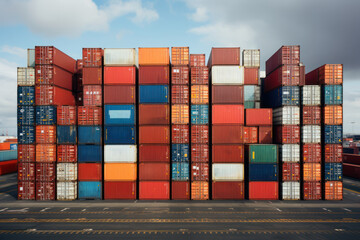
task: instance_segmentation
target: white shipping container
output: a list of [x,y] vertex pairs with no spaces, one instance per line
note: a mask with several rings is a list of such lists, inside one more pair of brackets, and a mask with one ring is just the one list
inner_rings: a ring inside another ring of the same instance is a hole
[[243,85],[244,83],[244,68],[240,66],[213,66],[211,69],[211,78],[212,84],[217,85]]
[[300,108],[297,106],[285,106],[283,107],[277,108],[273,110],[273,121],[274,125],[299,125],[300,123]]
[[320,105],[321,103],[321,90],[320,86],[316,85],[306,85],[302,87],[302,105],[315,106]]
[[35,84],[35,70],[34,68],[18,67],[17,70],[17,82],[18,86],[34,86]]
[[305,143],[321,143],[321,126],[315,125],[305,125],[303,126],[302,127],[302,142]]
[[300,198],[300,183],[298,182],[283,182],[282,185],[282,199],[285,200],[299,200]]
[[57,200],[76,200],[77,198],[77,183],[76,181],[74,182],[58,182],[56,183],[57,189]]
[[240,163],[233,164],[227,163],[219,163],[215,164],[212,164],[212,180],[215,181],[243,181],[244,179],[244,164]]
[[298,144],[286,144],[282,145],[279,145],[279,151],[280,161],[285,162],[300,162],[300,145]]
[[266,78],[266,71],[260,71],[260,78]]
[[136,163],[137,159],[137,146],[135,145],[105,145],[104,148],[104,162],[107,163]]
[[35,49],[27,49],[27,67],[30,67],[35,68]]
[[77,163],[57,163],[57,181],[73,181],[77,180]]
[[243,62],[243,66],[248,67],[260,67],[260,49],[251,49],[247,50],[243,50],[242,55]]
[[133,66],[137,65],[137,58],[136,49],[134,48],[105,48],[104,51],[104,66]]

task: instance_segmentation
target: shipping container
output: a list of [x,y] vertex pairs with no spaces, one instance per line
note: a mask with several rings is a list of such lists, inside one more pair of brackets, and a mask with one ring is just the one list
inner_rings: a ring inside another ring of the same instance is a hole
[[57,124],[60,125],[76,125],[77,121],[77,115],[76,106],[58,106],[56,110],[57,114]]
[[77,194],[78,190],[77,189],[78,183],[76,182],[57,182],[56,185],[56,191],[57,195],[56,199],[59,200],[76,200],[77,198]]
[[326,125],[321,129],[323,130],[324,142],[326,144],[342,144],[343,130],[342,126],[332,125]]
[[103,81],[102,76],[102,68],[100,67],[84,67],[82,71],[82,81],[84,85],[102,85]]
[[116,181],[105,181],[104,184],[104,199],[107,200],[117,200],[121,199],[126,200],[136,200],[136,194],[137,190],[136,185],[136,181],[120,181],[122,182]]
[[217,164],[212,164],[212,181],[244,181],[244,164],[242,163],[215,163]]
[[244,88],[244,102],[252,102],[250,101],[259,102],[261,98],[260,94],[261,96],[260,86],[252,85],[245,85]]
[[191,162],[195,163],[199,162],[203,162],[208,163],[209,161],[209,145],[205,144],[192,144],[191,147]]
[[135,106],[136,98],[136,89],[135,85],[131,86],[119,85],[104,85],[104,104],[134,104]]
[[56,107],[52,106],[36,106],[36,124],[39,125],[52,125],[56,124],[57,115],[56,112]]
[[18,134],[18,143],[21,144],[31,144],[35,143],[35,127],[33,126],[18,126],[17,132]]
[[326,181],[325,184],[325,200],[342,200],[343,198],[343,183],[340,181]]
[[33,126],[35,123],[35,108],[32,106],[26,106],[18,105],[17,112],[17,124],[18,126],[23,125],[23,126],[26,125]]
[[321,123],[321,107],[319,106],[303,106],[302,111],[302,123],[305,125],[320,125]]
[[260,67],[260,49],[244,49],[242,52],[242,54],[243,66],[248,67]]
[[321,104],[321,90],[320,86],[316,85],[306,85],[302,87],[302,105],[309,106],[317,106]]
[[36,128],[36,143],[47,144],[55,144],[56,142],[56,126],[37,125]]
[[244,83],[244,67],[238,66],[215,66],[211,68],[211,80],[213,85],[243,85]]
[[107,163],[117,163],[115,162],[122,163],[136,163],[137,159],[137,149],[136,145],[105,145],[104,148],[104,162]]
[[239,86],[219,85],[213,85],[212,88],[212,104],[243,104],[244,102],[244,86]]
[[212,199],[215,200],[242,200],[244,199],[245,191],[244,182],[242,181],[236,181],[234,182],[212,182]]
[[303,166],[303,181],[321,181],[321,164],[319,163],[304,163]]
[[323,118],[324,124],[329,125],[342,125],[343,123],[343,107],[338,105],[329,105],[323,107]]
[[191,103],[194,104],[208,104],[209,102],[209,87],[206,85],[192,85],[191,88]]
[[249,164],[249,181],[278,181],[278,165],[276,164],[262,163],[251,163],[253,164]]
[[134,125],[135,123],[135,106],[133,105],[105,105],[104,108],[104,124],[108,126],[109,125]]
[[171,186],[172,191],[171,194],[171,199],[174,200],[190,200],[190,182],[186,181],[172,181]]
[[220,125],[225,124],[236,124],[243,125],[244,123],[244,106],[242,105],[212,105],[212,123],[213,125],[218,124]]
[[321,161],[321,145],[319,144],[303,144],[303,162],[316,163],[316,162],[320,163]]
[[73,89],[73,73],[67,71],[55,65],[36,65],[35,70],[35,81],[36,85],[51,85],[60,87],[67,90],[72,91]]
[[17,85],[20,86],[34,86],[35,84],[35,69],[32,67],[27,67],[29,68],[23,67],[18,67],[17,70]]
[[302,143],[321,143],[321,127],[316,125],[305,125],[307,126],[302,126]]
[[77,129],[76,125],[66,125],[64,126],[57,126],[57,144],[76,144],[77,142]]
[[212,162],[215,163],[226,163],[226,162],[230,163],[235,163],[235,162],[239,163],[243,163],[244,161],[244,145],[212,145]]
[[174,104],[176,105],[171,105],[171,123],[174,124],[189,124],[189,106],[184,104]]
[[17,197],[18,195],[18,200],[35,200],[36,192],[36,188],[35,181],[19,181],[18,184],[18,189]]
[[56,185],[54,181],[43,181],[41,182],[37,181],[36,184],[36,200],[55,200]]
[[100,126],[79,126],[78,129],[78,144],[101,144],[102,140],[102,127]]
[[189,95],[190,89],[189,91],[189,86],[185,85],[172,85],[171,90],[171,103],[174,104],[188,104],[189,102]]
[[272,125],[272,118],[273,116],[272,109],[268,109],[262,108],[264,109],[246,109],[245,113],[246,119],[246,126],[265,126]]
[[323,104],[328,105],[338,105],[343,104],[343,89],[342,85],[328,85],[326,86],[322,86],[322,100]]
[[192,163],[191,166],[191,181],[209,181],[209,163],[201,163],[197,162],[199,163]]
[[27,49],[27,66],[30,67],[35,67],[35,49]]
[[169,90],[167,85],[140,85],[139,88],[139,103],[169,103]]
[[170,198],[170,185],[169,181],[140,181],[139,184],[139,199],[142,200],[169,200]]
[[298,86],[284,86],[279,88],[278,88],[269,92],[265,94],[266,105],[273,108],[285,106],[298,106],[300,103],[300,87]]
[[216,126],[212,126],[212,144],[221,144],[225,143],[230,144],[239,144],[243,143],[243,126],[237,125],[214,125]]
[[285,125],[281,126],[275,126],[274,130],[275,134],[275,141],[276,143],[285,144],[296,144],[300,143],[300,128],[299,126],[291,125]]
[[36,176],[35,171],[36,168],[35,163],[21,162],[19,162],[17,168],[17,177],[18,181],[35,181]]
[[36,165],[36,180],[37,182],[42,181],[55,181],[56,179],[56,164],[54,163],[46,163],[40,162],[42,163],[37,162]]
[[78,125],[102,125],[102,109],[101,107],[91,106],[79,106],[78,109]]
[[282,144],[284,145],[279,145],[279,162],[300,162],[300,145],[298,144]]
[[104,85],[135,85],[136,83],[136,67],[132,66],[112,67],[106,66],[102,69],[104,69]]
[[148,125],[146,124],[153,125],[165,125],[170,123],[169,119],[170,117],[170,112],[169,105],[161,104],[139,104],[139,124],[142,125]]
[[17,151],[15,150],[1,150],[0,153],[0,161],[16,160],[17,158]]
[[300,200],[300,182],[283,182],[282,185],[282,199],[285,200]]
[[210,55],[208,61],[208,67],[214,66],[217,65],[235,65],[239,66],[240,64],[240,48],[216,48],[212,47]]
[[300,181],[300,163],[288,162],[283,162],[282,165],[282,181]]
[[303,182],[303,199],[306,200],[321,200],[322,197],[321,182],[316,182],[313,181],[309,182]]
[[343,65],[341,64],[326,64],[314,70],[307,74],[306,75],[306,84],[309,85],[311,84],[316,85],[341,85],[343,82]]
[[172,154],[171,161],[174,162],[189,162],[189,155],[190,150],[189,149],[189,145],[187,144],[172,144]]
[[209,126],[207,125],[192,125],[191,128],[191,143],[209,143]]
[[12,160],[8,161],[4,161],[0,162],[0,175],[4,175],[10,173],[16,173],[18,169],[17,168],[17,160]]
[[136,64],[137,56],[136,49],[134,48],[105,48],[104,51],[104,66],[135,66]]
[[254,68],[246,67],[244,69],[244,85],[259,85],[260,81],[259,74],[259,68],[257,67]]
[[278,192],[279,189],[278,182],[274,181],[270,181],[264,182],[258,181],[260,182],[249,182],[249,200],[277,200],[279,199]]
[[174,143],[181,144],[185,144],[189,143],[189,137],[190,133],[189,125],[185,125],[175,124],[171,126],[171,138],[172,138],[171,142]]
[[171,82],[172,84],[187,85],[189,84],[190,72],[190,70],[188,66],[172,66],[171,71]]
[[35,46],[35,64],[38,65],[52,65],[52,64],[60,67],[71,73],[74,73],[76,68],[76,60],[75,60],[61,51],[56,48],[52,46]]
[[31,86],[18,86],[17,91],[17,101],[18,105],[28,105],[30,106],[35,104],[35,87]]
[[139,162],[170,162],[170,147],[171,146],[167,145],[145,144],[147,145],[140,145],[139,148]]
[[190,74],[191,84],[200,85],[208,85],[209,83],[209,71],[207,67],[203,66],[199,66],[197,67],[191,67],[190,72]]
[[189,47],[172,47],[171,50],[171,64],[174,65],[189,65]]
[[78,145],[78,162],[102,162],[102,149],[101,145]]
[[191,124],[208,124],[209,122],[209,106],[207,105],[191,105]]
[[[342,162],[343,154],[343,146],[340,144],[325,144],[324,148],[325,160],[326,163],[335,162]],[[360,166],[360,161],[359,164]]]
[[209,183],[205,181],[193,181],[195,182],[191,182],[191,200],[208,200],[209,198]]
[[[165,65],[163,66],[140,66],[139,69],[139,78],[138,80],[140,85],[154,84],[155,85],[165,85],[169,84],[170,74],[170,70],[169,66]],[[184,73],[182,72],[181,76],[183,76]]]
[[262,144],[269,144],[273,143],[273,136],[272,132],[273,132],[272,126],[260,126],[258,127],[259,139],[259,143]]
[[36,144],[36,162],[56,162],[56,144]]
[[205,58],[206,60],[205,54],[190,54],[190,65],[191,67],[206,66],[205,63]]
[[166,163],[139,163],[139,180],[142,181],[169,181],[170,177],[170,164]]
[[107,144],[135,144],[136,142],[136,135],[135,131],[136,129],[134,125],[125,125],[123,126],[105,126],[104,129],[104,143]]
[[78,184],[78,198],[81,199],[102,199],[102,183],[99,181],[79,181]]
[[250,109],[254,108],[259,109],[261,104],[260,103],[259,101],[244,101],[244,109]]
[[56,180],[59,181],[76,181],[77,179],[77,175],[78,171],[77,167],[77,163],[57,163]]
[[[84,106],[102,106],[102,86],[100,85],[84,85],[83,90],[83,101]],[[69,105],[71,105],[70,103]]]
[[249,145],[249,163],[277,163],[278,161],[278,149],[277,145],[273,144],[251,144],[253,145]]
[[299,65],[300,61],[300,46],[298,45],[293,45],[291,46],[283,46],[269,58],[266,62],[266,75],[268,75],[274,70],[278,67],[282,65]]
[[283,65],[278,68],[275,69],[272,73],[268,74],[267,74],[263,87],[265,92],[268,92],[280,87],[285,86],[299,86],[300,84],[300,66],[298,65]]
[[138,58],[139,64],[140,66],[145,65],[169,65],[170,61],[169,52],[169,48],[138,48]]
[[324,172],[325,177],[325,181],[341,181],[342,179],[342,174],[343,170],[342,167],[342,163],[325,163],[325,174]]
[[102,164],[100,163],[79,163],[78,166],[78,180],[81,181],[98,181],[102,180]]
[[35,162],[35,145],[29,144],[19,144],[18,147],[18,151],[17,149],[18,154],[17,158],[18,162]]
[[187,162],[172,162],[171,166],[172,168],[172,178],[171,176],[172,181],[188,181],[190,178],[190,172],[189,163]]
[[104,166],[104,181],[136,181],[137,177],[137,164],[135,163],[105,163]]
[[273,124],[276,125],[299,125],[300,123],[300,108],[296,106],[286,106],[274,109],[273,110]]
[[77,162],[77,145],[57,145],[57,162]]
[[59,87],[54,86],[50,85],[38,85],[36,86],[35,87],[35,101],[36,105],[54,105],[58,106],[63,105],[75,105],[75,98],[72,92],[73,91],[66,90]]
[[102,67],[102,59],[104,51],[100,48],[83,48],[82,51],[82,56],[83,66],[86,67]]

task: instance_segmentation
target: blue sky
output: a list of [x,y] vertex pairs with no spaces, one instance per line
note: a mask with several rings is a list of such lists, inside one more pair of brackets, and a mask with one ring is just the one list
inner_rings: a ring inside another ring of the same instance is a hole
[[53,45],[75,58],[81,58],[82,47],[123,48],[189,46],[191,53],[205,53],[207,58],[212,46],[239,46],[243,48],[259,48],[261,52],[261,67],[264,71],[265,62],[281,45],[294,44],[301,44],[301,58],[306,67],[307,72],[325,63],[344,63],[344,133],[355,132],[360,134],[360,85],[359,81],[360,51],[358,44],[360,40],[360,34],[357,30],[360,17],[357,11],[360,7],[360,1],[354,0],[341,1],[331,0],[295,0],[291,1],[275,0],[270,1],[266,0],[247,1],[241,0],[125,0],[0,0],[0,83],[2,87],[0,91],[0,135],[7,129],[11,135],[16,133],[16,66],[26,66],[26,49],[39,45]]

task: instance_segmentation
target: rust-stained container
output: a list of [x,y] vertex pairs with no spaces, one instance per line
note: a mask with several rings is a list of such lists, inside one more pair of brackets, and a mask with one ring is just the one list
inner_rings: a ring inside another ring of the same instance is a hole
[[40,162],[42,163],[36,163],[36,181],[55,181],[56,179],[56,163],[46,163]]
[[212,162],[215,163],[243,163],[244,161],[244,145],[212,145]]
[[209,126],[207,125],[192,125],[191,128],[191,143],[200,143],[205,144],[209,143]]
[[35,101],[36,105],[54,105],[58,106],[63,105],[71,105],[71,106],[75,105],[75,98],[72,92],[68,90],[60,88],[55,86],[49,85],[39,85],[35,86]]
[[136,67],[132,66],[122,66],[110,67],[106,66],[105,68],[104,66],[104,85],[135,85],[136,83]]
[[189,65],[189,47],[172,47],[171,50],[171,64],[174,65]]
[[139,64],[140,66],[145,65],[169,65],[170,61],[169,54],[169,48],[138,48],[138,58]]
[[318,84],[327,85],[341,85],[343,82],[343,65],[341,64],[326,64],[306,74],[306,84],[309,85],[320,85]]
[[298,45],[291,45],[289,46],[283,46],[269,58],[266,62],[266,75],[268,75],[274,70],[278,67],[282,65],[299,65],[300,61],[300,46]]
[[258,143],[258,128],[256,127],[244,127],[243,130],[243,140],[245,144],[249,144]]
[[171,105],[171,123],[174,124],[189,124],[189,106],[187,105],[181,104]]
[[259,68],[255,68],[245,67],[244,70],[244,85],[259,85]]
[[243,181],[239,182],[214,182],[213,180],[212,185],[212,199],[215,200],[242,200],[244,199],[245,191],[244,183]]
[[139,184],[139,200],[169,200],[170,198],[170,182],[168,181],[140,181]]
[[184,144],[189,143],[189,138],[190,132],[189,125],[185,125],[175,124],[171,126],[172,136],[172,143],[180,144]]
[[298,65],[284,65],[280,67],[275,69],[272,73],[266,76],[263,87],[265,92],[268,92],[282,86],[299,86],[300,82],[300,66]]
[[83,60],[83,67],[102,67],[102,61],[103,53],[103,49],[99,48],[83,48],[82,52]]
[[121,200],[119,199],[126,200],[136,200],[136,181],[105,181],[104,184],[104,199],[107,200]]
[[190,74],[191,84],[200,85],[208,85],[209,83],[209,72],[208,68],[204,66],[205,67],[200,66],[198,67],[191,67]]
[[139,144],[169,144],[170,140],[170,130],[169,126],[163,125],[159,126],[139,126]]
[[18,191],[17,196],[18,194],[18,200],[35,200],[36,186],[35,181],[19,181],[18,184]]
[[41,144],[55,144],[56,142],[56,126],[44,125],[37,125],[36,128],[36,143]]
[[192,85],[191,88],[191,103],[194,104],[208,104],[209,102],[209,87],[206,85]]
[[78,109],[78,125],[102,125],[102,109],[101,107],[91,106],[79,106]]
[[260,126],[258,127],[259,143],[262,144],[269,144],[273,143],[273,136],[272,132],[273,132],[272,126]]
[[155,84],[159,85],[164,84],[169,84],[169,80],[170,76],[169,71],[169,66],[140,66],[139,69],[139,84],[143,85],[146,84]]
[[191,181],[209,181],[209,163],[192,163],[191,166]]
[[321,195],[321,182],[316,182],[312,181],[310,182],[303,182],[303,199],[306,200],[321,200],[322,196]]
[[300,181],[300,163],[296,163],[284,162],[282,164],[282,181]]
[[142,181],[168,181],[170,178],[170,164],[166,163],[139,163],[139,180]]
[[56,144],[37,144],[36,147],[36,162],[56,162]]
[[102,74],[102,68],[100,67],[85,67],[87,68],[83,68],[82,72],[83,72],[82,76],[82,80],[84,85],[100,85],[103,83]]
[[236,124],[243,125],[244,123],[244,105],[212,105],[212,123],[213,125],[220,124],[218,125],[227,124]]
[[275,135],[275,141],[276,143],[287,144],[295,144],[300,143],[300,127],[295,125],[283,125],[281,126],[276,126],[274,127]]
[[165,162],[169,163],[170,161],[170,147],[171,146],[167,145],[148,144],[144,145],[140,145],[139,148],[139,162]]
[[261,109],[247,109],[245,110],[246,120],[246,126],[267,126],[272,125],[272,109],[268,108],[263,108]]
[[81,181],[95,181],[102,180],[102,164],[100,163],[79,163],[78,166],[78,180]]
[[239,125],[213,125],[212,128],[212,143],[215,144],[222,144],[226,143],[230,144],[235,143],[239,144],[243,143],[243,126]]
[[174,200],[190,200],[190,182],[186,181],[172,181],[172,188],[171,199]]
[[165,125],[170,123],[170,108],[168,104],[139,104],[139,124],[142,125]]
[[239,86],[219,85],[213,85],[212,88],[212,103],[215,104],[230,104],[228,103],[235,104],[243,104],[244,102],[244,88],[243,86]]
[[321,123],[321,107],[319,106],[303,106],[302,112],[303,120],[303,124],[306,125],[320,125]]
[[235,65],[240,66],[240,48],[215,48],[213,47],[210,54],[208,62],[208,67],[210,67],[216,65]]
[[77,162],[77,145],[57,145],[57,162]]
[[171,88],[171,103],[174,104],[188,104],[189,102],[189,93],[190,91],[189,86],[183,85],[172,85]]
[[58,106],[57,109],[57,124],[60,125],[76,125],[77,121],[76,115],[77,116],[76,106]]
[[73,74],[55,65],[36,65],[35,70],[35,84],[40,85],[54,85],[68,90],[71,91],[73,90]]
[[55,181],[46,181],[38,182],[37,180],[36,185],[36,200],[55,200],[55,196],[56,186]]
[[194,163],[199,162],[203,162],[208,163],[209,161],[209,145],[205,144],[192,144],[191,147],[191,162]]
[[35,162],[35,145],[33,144],[18,144],[17,149],[18,147],[18,162]]
[[306,181],[321,181],[321,164],[319,163],[304,163],[303,166],[303,180]]
[[190,54],[190,67],[206,66],[205,60],[206,62],[205,55],[206,54]]
[[326,181],[325,184],[325,200],[342,200],[343,198],[343,183],[340,181]]
[[325,162],[327,163],[331,163],[338,162],[338,163],[343,161],[343,146],[340,144],[325,144],[324,152],[325,156]]
[[258,182],[249,182],[249,200],[278,200],[279,196],[278,192],[279,186],[278,182],[271,182],[273,181],[265,182],[260,182],[256,181]]
[[316,144],[316,143],[314,144],[303,144],[303,149],[302,147],[303,155],[303,162],[306,163],[320,163],[321,161],[321,144]]
[[172,66],[171,71],[171,83],[173,84],[184,85],[188,85],[189,83],[190,74],[190,70],[188,66]]
[[206,181],[195,181],[191,183],[191,200],[208,200],[209,198],[209,183]]
[[104,104],[135,104],[136,98],[136,88],[135,86],[115,85],[104,85]]
[[100,85],[84,85],[83,90],[83,100],[84,106],[102,106],[102,86]]
[[343,110],[342,106],[338,105],[328,105],[323,108],[323,116],[324,124],[329,125],[342,125],[343,123]]
[[75,60],[61,51],[56,48],[52,46],[35,46],[35,64],[38,65],[49,65],[53,64],[62,68],[69,72],[74,73],[76,68],[76,60]]
[[104,181],[136,181],[137,177],[137,163],[105,163],[104,166]]
[[18,165],[18,181],[35,181],[36,174],[35,173],[35,163],[21,162],[19,162]]

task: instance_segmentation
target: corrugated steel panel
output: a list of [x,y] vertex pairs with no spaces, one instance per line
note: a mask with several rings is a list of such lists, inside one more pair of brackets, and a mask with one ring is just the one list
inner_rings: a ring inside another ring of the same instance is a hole
[[208,200],[209,198],[209,183],[206,181],[193,181],[195,182],[191,182],[191,200]]
[[322,98],[323,104],[328,105],[336,105],[343,104],[343,86],[341,85],[325,85],[327,86],[322,86]]
[[18,86],[17,95],[18,102],[17,100],[18,105],[34,105],[35,103],[35,87],[31,86]]
[[104,181],[136,181],[137,177],[137,164],[135,163],[105,163],[104,166]]
[[174,65],[188,65],[189,63],[189,47],[172,47],[171,50],[171,64]]
[[172,154],[171,161],[174,162],[189,162],[189,158],[190,156],[189,152],[190,152],[188,144],[172,144]]
[[190,93],[189,86],[185,85],[172,85],[171,90],[171,103],[174,104],[188,104],[189,102],[189,95]]
[[300,87],[298,86],[284,86],[277,89],[271,91],[266,94],[265,95],[265,101],[267,106],[270,107],[274,108],[284,106],[298,106],[300,103]]
[[306,85],[302,87],[302,105],[313,106],[317,106],[321,104],[321,90],[320,86],[316,85]]
[[57,163],[57,181],[76,181],[77,179],[77,163]]
[[284,145],[279,145],[279,156],[280,162],[300,162],[300,145],[298,144],[282,144]]
[[78,129],[78,143],[81,144],[101,144],[102,140],[102,127],[98,126],[79,126]]
[[326,125],[321,129],[323,130],[324,142],[326,144],[338,144],[342,143],[343,132],[343,128],[342,126],[332,125]]
[[327,125],[342,125],[343,123],[343,107],[339,105],[331,105],[323,107],[323,123]]
[[300,198],[300,183],[298,182],[283,182],[282,185],[282,199],[285,200],[299,200]]
[[251,144],[253,145],[249,145],[249,163],[277,163],[278,161],[278,149],[277,145],[273,144]]
[[205,144],[192,144],[191,147],[191,162],[193,163],[200,162],[204,162],[208,163],[209,161],[209,145]]
[[243,200],[245,195],[245,189],[244,182],[242,181],[237,181],[235,182],[212,182],[212,199],[215,200]]
[[79,181],[78,184],[78,195],[79,199],[102,199],[102,183],[98,181]]
[[141,85],[155,84],[154,85],[164,84],[168,85],[169,83],[170,73],[169,75],[170,70],[169,66],[165,65],[161,66],[139,66],[139,72],[138,83]]
[[35,143],[35,127],[33,126],[18,126],[18,143],[21,144],[31,144]]
[[99,145],[80,145],[79,143],[78,148],[78,162],[102,162],[102,147]]
[[302,111],[302,119],[303,125],[320,125],[321,123],[321,107],[319,106],[303,106]]
[[211,70],[211,78],[212,84],[217,85],[243,85],[244,83],[244,67],[238,66],[213,66]]
[[133,105],[105,105],[104,112],[104,124],[107,125],[133,125],[136,123],[135,120],[135,106]]
[[177,104],[171,106],[171,120],[172,124],[188,124],[189,122],[189,106],[184,104]]
[[104,143],[107,144],[135,144],[136,142],[136,136],[135,131],[136,129],[134,125],[125,125],[123,126],[105,126],[104,129]]
[[260,49],[244,49],[242,52],[242,54],[243,66],[248,67],[260,67]]
[[194,104],[208,104],[209,102],[209,87],[206,85],[192,85],[191,88],[191,103]]
[[296,106],[286,106],[274,109],[273,110],[273,121],[274,125],[299,125],[300,123],[300,108]]
[[190,173],[189,163],[187,162],[183,162],[179,163],[177,162],[173,162],[172,165],[172,180],[175,181],[188,181],[190,178]]
[[208,67],[210,67],[216,65],[235,65],[239,66],[240,64],[240,56],[241,52],[239,47],[235,48],[225,47],[227,48],[218,48],[212,47],[208,62]]
[[265,182],[259,181],[261,182],[249,182],[249,200],[278,200],[279,198],[278,194],[279,189],[278,182],[274,181]]
[[18,67],[17,70],[17,85],[20,86],[34,86],[35,84],[35,69],[32,67],[24,68],[26,67]]
[[137,61],[137,57],[136,50],[135,48],[105,48],[104,51],[104,66],[132,66],[136,65]]
[[191,105],[191,124],[208,124],[209,122],[209,106],[207,105]]
[[169,90],[167,85],[140,85],[139,88],[139,103],[169,103],[169,99],[168,94],[169,96]]
[[78,190],[77,189],[78,183],[76,182],[57,182],[56,187],[57,196],[56,199],[59,200],[76,200],[77,198],[77,194]]
[[343,198],[343,183],[340,181],[326,181],[325,184],[325,200],[342,200]]
[[321,164],[319,163],[304,163],[303,166],[303,180],[306,181],[321,181]]
[[212,88],[212,104],[243,104],[244,102],[244,86],[221,85],[220,85],[213,85]]
[[217,105],[212,105],[212,123],[213,125],[218,124],[236,124],[243,125],[244,123],[244,106],[242,105],[223,105],[215,104]]
[[287,46],[283,46],[269,58],[266,62],[266,75],[268,75],[275,69],[279,66],[282,65],[298,65],[300,62],[300,46],[298,45],[289,45]]
[[27,49],[27,66],[30,67],[35,67],[35,49]]
[[138,48],[138,51],[139,65],[169,65],[170,61],[169,52],[169,48]]
[[17,125],[20,126],[28,125],[31,126],[35,125],[35,108],[32,106],[23,106],[19,105],[17,111]]
[[104,161],[105,163],[122,162],[135,163],[137,160],[137,146],[135,145],[105,145],[104,148]]
[[76,144],[77,142],[77,129],[76,125],[72,125],[66,126],[68,125],[62,126],[58,125],[57,128],[57,144]]
[[142,200],[169,200],[170,198],[170,185],[169,181],[140,181],[139,184],[139,199]]
[[263,163],[257,164],[251,163],[253,164],[249,164],[249,181],[277,181],[278,179],[278,166],[277,164],[273,164]]
[[244,88],[244,101],[260,101],[260,94],[261,96],[260,90],[260,86],[252,85],[245,85]]
[[243,181],[244,179],[244,164],[242,163],[215,163],[217,164],[212,164],[212,181]]
[[343,170],[342,163],[325,163],[325,180],[328,181],[341,181],[343,173],[342,175]]

